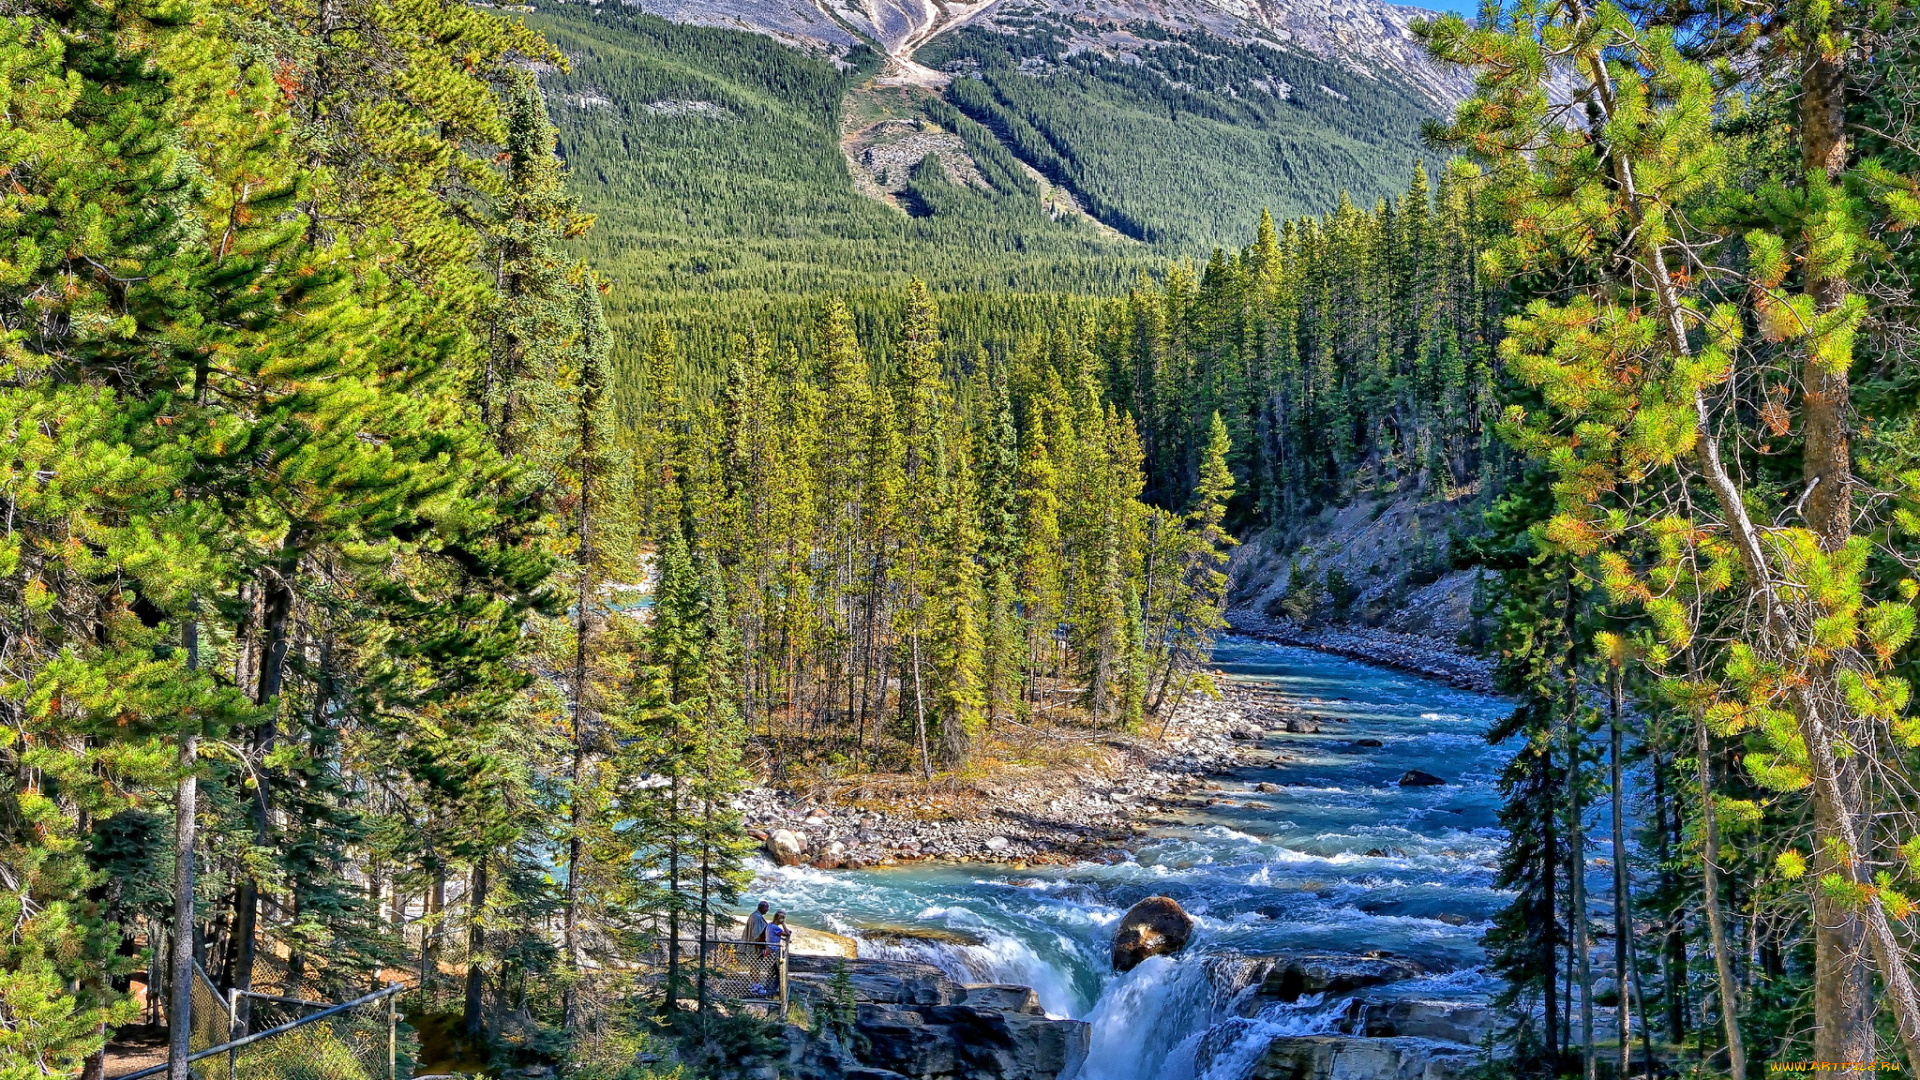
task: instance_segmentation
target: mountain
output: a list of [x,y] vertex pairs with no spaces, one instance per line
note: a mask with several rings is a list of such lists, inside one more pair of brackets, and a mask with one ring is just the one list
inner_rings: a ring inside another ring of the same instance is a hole
[[1159,36],[1204,33],[1238,45],[1293,48],[1363,73],[1373,72],[1408,82],[1440,109],[1449,109],[1471,89],[1468,76],[1433,63],[1409,31],[1409,22],[1436,14],[1422,9],[1367,0],[984,0],[978,3],[950,3],[939,0],[868,0],[834,3],[823,0],[643,0],[639,7],[678,22],[752,30],[795,44],[839,53],[871,44],[894,62],[885,77],[941,83],[944,76],[915,61],[916,50],[945,33],[967,26],[1018,36],[1047,24],[1065,31],[1072,49],[1136,62],[1153,44],[1153,36],[1136,36],[1137,27],[1157,28]]
[[1344,194],[1363,206],[1403,191],[1416,160],[1434,155],[1420,140],[1421,122],[1450,108],[1468,83],[1428,61],[1406,27],[1421,11],[1379,3],[1294,0],[988,0],[972,4],[911,0],[652,0],[590,4],[539,0],[526,17],[571,58],[567,69],[542,74],[581,201],[600,218],[583,251],[621,283],[611,303],[616,320],[734,303],[732,299],[896,288],[915,275],[946,291],[1112,295],[1145,269],[1247,243],[1263,208],[1279,218],[1330,213]]

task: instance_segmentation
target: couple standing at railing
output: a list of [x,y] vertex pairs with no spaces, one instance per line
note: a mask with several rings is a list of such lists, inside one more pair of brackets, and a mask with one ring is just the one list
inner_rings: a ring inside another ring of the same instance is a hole
[[764,943],[771,947],[769,951],[776,951],[791,942],[791,932],[786,924],[786,915],[784,911],[775,912],[769,918],[768,911],[770,906],[767,901],[761,901],[747,919],[744,940],[749,942]]
[[[762,945],[761,956],[780,957],[791,940],[791,933],[786,924],[786,916],[783,910],[768,916],[769,902],[761,901],[747,919],[744,940],[748,942]],[[764,981],[756,982],[748,988],[750,993],[766,993]],[[759,965],[755,965],[755,975],[764,980],[764,972],[758,971]]]

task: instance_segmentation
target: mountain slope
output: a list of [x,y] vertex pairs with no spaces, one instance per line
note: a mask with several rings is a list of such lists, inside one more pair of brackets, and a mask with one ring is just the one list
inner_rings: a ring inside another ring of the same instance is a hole
[[[991,0],[959,4],[934,0],[640,0],[646,10],[678,22],[748,29],[830,58],[843,69],[872,73],[864,88],[914,87],[937,93],[983,128],[1067,203],[1121,235],[1193,256],[1238,242],[1262,208],[1285,217],[1328,212],[1343,192],[1365,204],[1402,188],[1412,163],[1422,155],[1421,122],[1450,108],[1469,89],[1466,75],[1434,65],[1407,30],[1421,10],[1365,0]],[[858,152],[849,157],[856,186],[898,206],[898,177],[863,176]],[[842,133],[862,153],[888,131],[855,125]],[[967,134],[931,120],[950,137]],[[911,149],[914,133],[897,130]]]

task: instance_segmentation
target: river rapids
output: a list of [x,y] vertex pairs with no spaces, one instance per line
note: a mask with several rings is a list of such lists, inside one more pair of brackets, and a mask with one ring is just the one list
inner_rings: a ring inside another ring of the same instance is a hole
[[[1092,1048],[1081,1080],[1240,1080],[1274,1036],[1333,1031],[1345,1002],[1310,996],[1239,1016],[1249,958],[1287,954],[1357,954],[1378,950],[1417,961],[1429,975],[1366,992],[1370,1001],[1402,995],[1428,1000],[1481,1000],[1493,990],[1478,941],[1504,897],[1492,887],[1498,845],[1496,778],[1510,751],[1489,747],[1482,736],[1490,721],[1512,708],[1496,699],[1338,657],[1231,636],[1217,647],[1214,665],[1233,679],[1260,683],[1328,719],[1317,734],[1273,736],[1268,743],[1288,759],[1217,776],[1219,805],[1161,814],[1126,863],[1019,869],[996,865],[948,863],[853,871],[826,871],[761,863],[747,900],[767,899],[797,922],[859,937],[863,925],[906,924],[954,930],[981,944],[862,941],[862,955],[928,961],[960,981],[1031,985],[1049,1014],[1092,1022]],[[1176,898],[1198,922],[1194,941],[1177,957],[1154,957],[1123,976],[1112,971],[1108,951],[1114,925],[1132,903],[1155,893]],[[1401,787],[1396,781],[1411,768],[1437,775],[1446,785]]]

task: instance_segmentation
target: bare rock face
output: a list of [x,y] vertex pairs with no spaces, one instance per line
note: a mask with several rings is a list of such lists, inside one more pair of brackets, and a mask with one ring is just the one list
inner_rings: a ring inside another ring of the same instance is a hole
[[1338,1036],[1285,1036],[1274,1039],[1246,1077],[1250,1080],[1374,1080],[1454,1080],[1466,1076],[1477,1060],[1471,1049],[1437,1047],[1417,1039],[1378,1039]]
[[1400,999],[1363,1003],[1352,1025],[1352,1033],[1372,1038],[1409,1037],[1474,1046],[1497,1027],[1501,1017],[1494,1010],[1479,1002],[1439,1001]]
[[807,840],[805,834],[785,829],[774,829],[768,836],[765,846],[768,855],[778,864],[784,866],[796,866],[806,861]]
[[789,967],[792,990],[798,998],[815,1002],[830,1001],[840,976],[851,988],[856,1008],[853,1020],[858,1038],[847,1044],[829,1041],[790,1024],[786,1030],[792,1048],[778,1075],[796,1080],[1064,1080],[1075,1075],[1088,1057],[1091,1029],[1087,1022],[1048,1018],[1031,988],[997,984],[956,984],[931,965],[902,961],[870,960],[842,961],[796,958]]
[[1125,973],[1151,956],[1176,954],[1185,947],[1190,939],[1195,922],[1175,900],[1164,896],[1152,896],[1134,905],[1121,920],[1114,934],[1111,956],[1114,970]]
[[1306,954],[1277,956],[1263,961],[1254,974],[1255,992],[1243,998],[1240,1008],[1243,1015],[1254,1015],[1269,1002],[1293,1002],[1306,995],[1323,994],[1349,994],[1365,988],[1404,980],[1424,974],[1424,969],[1414,961],[1400,957]]

